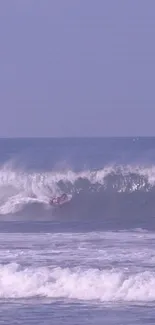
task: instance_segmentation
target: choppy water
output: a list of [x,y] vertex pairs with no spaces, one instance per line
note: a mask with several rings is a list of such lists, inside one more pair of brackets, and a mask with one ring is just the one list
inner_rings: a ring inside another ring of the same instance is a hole
[[[0,172],[0,324],[79,324],[83,323],[88,324],[154,324],[155,314],[155,203],[154,197],[155,191],[155,138],[147,138],[129,139],[58,139],[0,140],[0,159],[1,163]],[[49,204],[49,200],[53,196],[64,192],[72,195],[71,201],[60,208],[52,208]]]

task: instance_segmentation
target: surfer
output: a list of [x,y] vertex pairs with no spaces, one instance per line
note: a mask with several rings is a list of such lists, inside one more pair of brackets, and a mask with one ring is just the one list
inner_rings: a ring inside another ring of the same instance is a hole
[[53,205],[60,205],[67,201],[68,199],[66,192],[65,194],[64,192],[61,196],[52,198],[50,201],[50,204]]

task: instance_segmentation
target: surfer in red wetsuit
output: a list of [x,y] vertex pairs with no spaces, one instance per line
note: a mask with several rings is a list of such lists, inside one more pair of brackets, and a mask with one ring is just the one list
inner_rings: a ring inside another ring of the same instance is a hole
[[67,200],[67,194],[65,193],[63,194],[59,197],[55,197],[50,200],[50,204],[53,205],[58,205],[62,203],[66,200]]

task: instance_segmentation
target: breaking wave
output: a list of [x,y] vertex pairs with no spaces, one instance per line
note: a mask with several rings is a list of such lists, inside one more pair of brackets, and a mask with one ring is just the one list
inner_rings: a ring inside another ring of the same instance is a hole
[[128,273],[124,271],[115,269],[109,270],[90,269],[84,270],[75,268],[71,269],[58,267],[54,268],[50,267],[40,267],[36,268],[32,267],[22,267],[18,264],[13,263],[5,265],[0,265],[0,298],[20,298],[39,297],[58,298],[60,299],[65,298],[89,301],[96,300],[103,302],[114,301],[155,301],[155,293],[154,289],[155,285],[155,273],[148,271],[136,273]]
[[[46,214],[54,216],[60,215],[61,216],[89,218],[92,216],[100,217],[120,214],[142,213],[150,213],[154,214],[155,204],[155,167],[129,166],[108,166],[99,170],[87,170],[79,172],[75,172],[71,170],[64,171],[40,172],[31,172],[20,170],[10,169],[6,166],[0,170],[0,214],[2,215],[22,213],[27,210],[29,214],[39,214],[43,216]],[[60,209],[53,209],[49,204],[49,200],[54,196],[60,195],[64,192],[72,195],[71,201]]]

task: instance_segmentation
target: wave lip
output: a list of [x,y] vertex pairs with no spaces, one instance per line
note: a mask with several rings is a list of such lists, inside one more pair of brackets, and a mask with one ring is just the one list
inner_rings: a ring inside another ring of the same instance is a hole
[[104,270],[92,269],[84,270],[80,269],[54,268],[47,267],[33,268],[31,267],[23,268],[18,264],[0,265],[0,298],[18,298],[41,297],[46,297],[56,299],[66,298],[89,301],[93,301],[97,300],[101,302],[109,302],[126,301],[130,302],[135,301],[139,302],[146,301],[151,301],[155,300],[155,273],[148,271],[134,274],[130,274],[117,270]]

